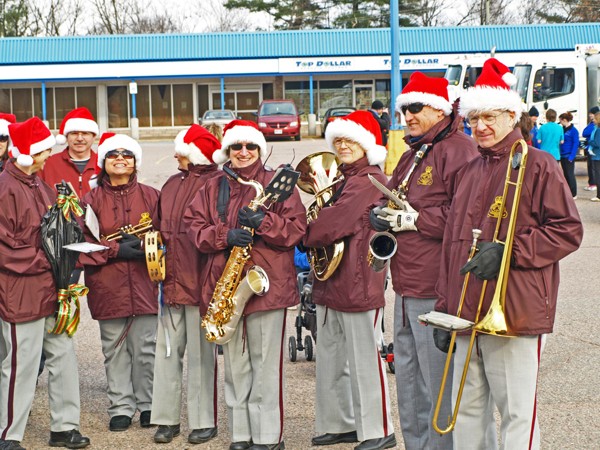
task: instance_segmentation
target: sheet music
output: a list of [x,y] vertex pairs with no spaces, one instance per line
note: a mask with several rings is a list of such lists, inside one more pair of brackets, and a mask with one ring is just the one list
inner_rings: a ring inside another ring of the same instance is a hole
[[85,214],[85,224],[88,229],[92,234],[98,242],[100,242],[99,223],[96,215],[92,208],[87,204]]
[[85,242],[75,243],[62,246],[66,249],[83,253],[90,253],[96,251],[104,250],[110,248],[103,245]]

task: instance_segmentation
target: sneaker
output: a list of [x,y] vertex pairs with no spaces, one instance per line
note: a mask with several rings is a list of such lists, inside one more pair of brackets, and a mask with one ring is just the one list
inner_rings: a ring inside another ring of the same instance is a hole
[[90,439],[86,437],[82,436],[78,430],[74,429],[74,430],[59,432],[51,432],[50,441],[49,439],[48,445],[52,447],[65,447],[71,449],[77,449],[87,447],[90,443]]
[[0,440],[0,450],[25,450],[25,448],[20,445],[20,442],[12,440]]
[[179,436],[180,432],[180,424],[175,425],[159,425],[159,426],[154,436],[154,441],[157,443],[170,443],[174,437]]
[[597,186],[595,185],[589,185],[586,187],[584,187],[584,190],[589,191],[595,191],[597,190]]
[[592,197],[590,200],[593,202],[600,202],[600,198],[596,197]]

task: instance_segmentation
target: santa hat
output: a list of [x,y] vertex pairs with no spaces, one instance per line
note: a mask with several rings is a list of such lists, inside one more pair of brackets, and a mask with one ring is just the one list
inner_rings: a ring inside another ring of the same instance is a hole
[[500,110],[511,111],[515,113],[515,120],[518,122],[524,109],[523,103],[519,95],[516,91],[510,89],[517,81],[515,76],[510,72],[509,68],[495,58],[490,58],[484,62],[481,74],[477,80],[474,87],[470,88],[461,96],[460,103],[459,112],[461,116],[466,117],[470,113],[476,111]]
[[429,106],[435,109],[443,111],[446,116],[450,115],[452,111],[452,105],[449,100],[448,91],[448,83],[447,79],[438,77],[434,78],[417,71],[412,74],[407,84],[402,91],[402,93],[397,97],[395,106],[396,112],[400,113],[402,106],[408,105],[414,103],[421,103]]
[[382,145],[381,127],[369,111],[355,111],[348,115],[333,121],[326,127],[325,137],[327,144],[330,149],[334,150],[333,142],[337,138],[345,138],[357,142],[365,151],[370,165],[378,165],[384,162],[386,158],[387,152],[386,148]]
[[208,165],[214,163],[213,156],[216,150],[221,149],[221,144],[216,137],[203,127],[197,124],[190,125],[190,127],[179,132],[175,139],[175,153],[189,159],[192,164],[201,165]]
[[16,157],[16,161],[20,166],[27,167],[31,166],[33,162],[32,156],[52,148],[55,143],[55,139],[45,124],[37,117],[32,117],[24,122],[18,123],[12,123],[8,125],[8,131],[12,144],[11,153],[12,157]]
[[142,161],[142,149],[139,143],[129,136],[123,134],[107,133],[102,134],[98,147],[98,161],[97,165],[102,169],[104,166],[104,161],[107,153],[114,150],[121,149],[129,150],[134,154],[136,166],[137,168],[141,167]]
[[265,137],[259,130],[257,124],[254,122],[236,119],[228,123],[223,130],[223,139],[221,143],[221,149],[215,151],[212,156],[215,163],[221,164],[229,160],[229,145],[237,143],[244,142],[257,144],[260,148],[260,157],[265,157],[267,154],[267,146]]
[[61,123],[59,133],[56,138],[56,142],[61,145],[66,143],[66,137],[68,133],[75,131],[86,132],[90,132],[95,135],[99,135],[99,128],[91,112],[86,107],[80,107],[73,110],[66,114]]
[[4,113],[0,113],[0,136],[8,136],[8,125],[12,123],[16,123],[16,116],[12,114]]

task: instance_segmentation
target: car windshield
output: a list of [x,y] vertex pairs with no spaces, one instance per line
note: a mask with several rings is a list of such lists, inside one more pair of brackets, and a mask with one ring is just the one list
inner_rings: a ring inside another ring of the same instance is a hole
[[341,116],[345,116],[355,111],[352,109],[344,109],[342,110],[335,110],[331,112],[331,116],[339,117]]
[[261,110],[260,115],[296,115],[295,106],[291,103],[267,103],[262,106]]
[[234,117],[232,112],[230,111],[207,111],[204,115],[204,119],[233,119]]

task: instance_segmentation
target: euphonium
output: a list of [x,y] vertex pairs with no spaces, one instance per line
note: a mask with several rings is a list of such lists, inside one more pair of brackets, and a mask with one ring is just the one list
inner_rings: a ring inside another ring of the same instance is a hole
[[[335,186],[341,179],[338,170],[339,161],[333,153],[327,152],[319,152],[307,156],[297,165],[296,170],[301,173],[298,183],[298,187],[305,192],[314,195],[314,200],[307,209],[307,219],[308,223],[316,219],[319,212],[327,203],[335,193]],[[342,259],[344,248],[344,243],[341,239],[330,246],[322,248],[308,248],[308,258],[316,278],[322,281],[326,280],[334,273]]]

